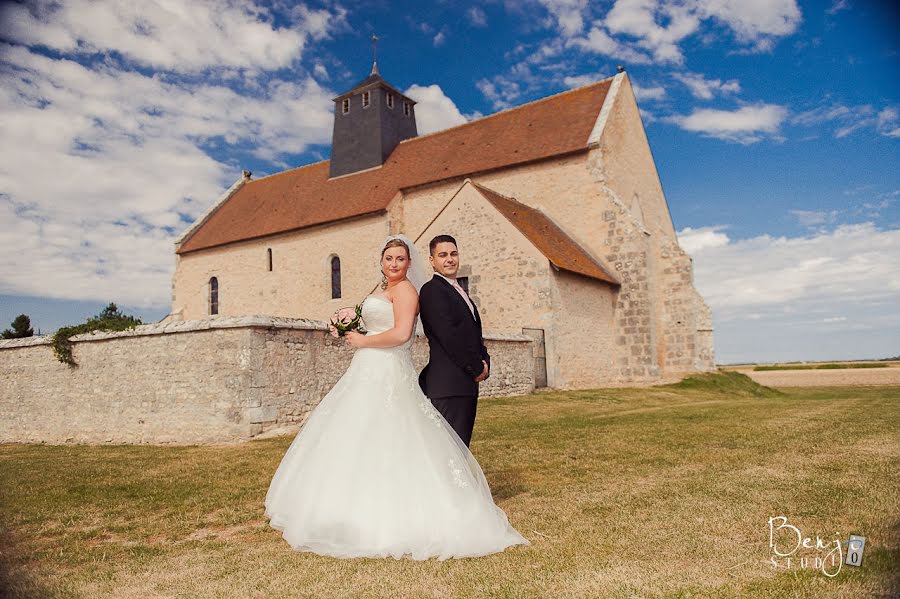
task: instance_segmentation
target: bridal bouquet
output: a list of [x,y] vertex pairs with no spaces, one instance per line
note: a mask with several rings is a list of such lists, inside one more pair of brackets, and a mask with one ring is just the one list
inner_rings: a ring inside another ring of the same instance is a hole
[[349,330],[357,330],[363,333],[361,314],[362,309],[361,305],[357,305],[353,308],[343,308],[335,312],[330,321],[329,327],[329,333],[334,337],[343,337]]

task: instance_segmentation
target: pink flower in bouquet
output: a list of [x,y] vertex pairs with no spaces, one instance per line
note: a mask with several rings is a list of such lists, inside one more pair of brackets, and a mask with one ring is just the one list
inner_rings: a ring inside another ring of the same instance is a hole
[[329,333],[334,336],[343,337],[348,330],[360,330],[361,318],[361,305],[351,308],[342,308],[336,311],[330,320],[329,329]]
[[333,324],[330,323],[328,326],[329,334],[333,337],[338,339],[339,335],[338,331]]

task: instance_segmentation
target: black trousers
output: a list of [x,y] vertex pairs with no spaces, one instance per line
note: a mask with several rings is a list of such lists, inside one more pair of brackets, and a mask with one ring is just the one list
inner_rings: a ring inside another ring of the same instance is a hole
[[477,407],[477,397],[469,396],[458,396],[456,397],[430,398],[433,405],[444,417],[456,432],[468,448],[470,443],[474,426]]

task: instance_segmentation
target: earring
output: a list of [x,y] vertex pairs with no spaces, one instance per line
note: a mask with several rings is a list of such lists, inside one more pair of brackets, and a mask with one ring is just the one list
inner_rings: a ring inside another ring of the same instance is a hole
[[382,279],[381,286],[382,290],[386,290],[386,289],[388,285],[388,280],[384,272],[382,270]]

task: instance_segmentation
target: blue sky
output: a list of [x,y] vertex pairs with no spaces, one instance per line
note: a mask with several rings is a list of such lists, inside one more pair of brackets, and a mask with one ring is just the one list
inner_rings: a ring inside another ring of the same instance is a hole
[[368,74],[372,60],[371,34],[377,33],[380,72],[416,100],[420,132],[433,131],[609,76],[623,64],[636,87],[643,119],[680,243],[694,257],[695,283],[713,309],[717,361],[875,358],[900,355],[900,54],[891,34],[899,29],[900,14],[889,2],[764,0],[740,2],[716,0],[586,2],[577,0],[394,3],[388,2],[146,2],[69,0],[60,6],[49,2],[3,3],[0,12],[0,327],[24,311],[43,332],[84,319],[112,301],[150,322],[163,317],[169,308],[174,238],[248,167],[257,176],[328,157],[332,120],[330,99]]

